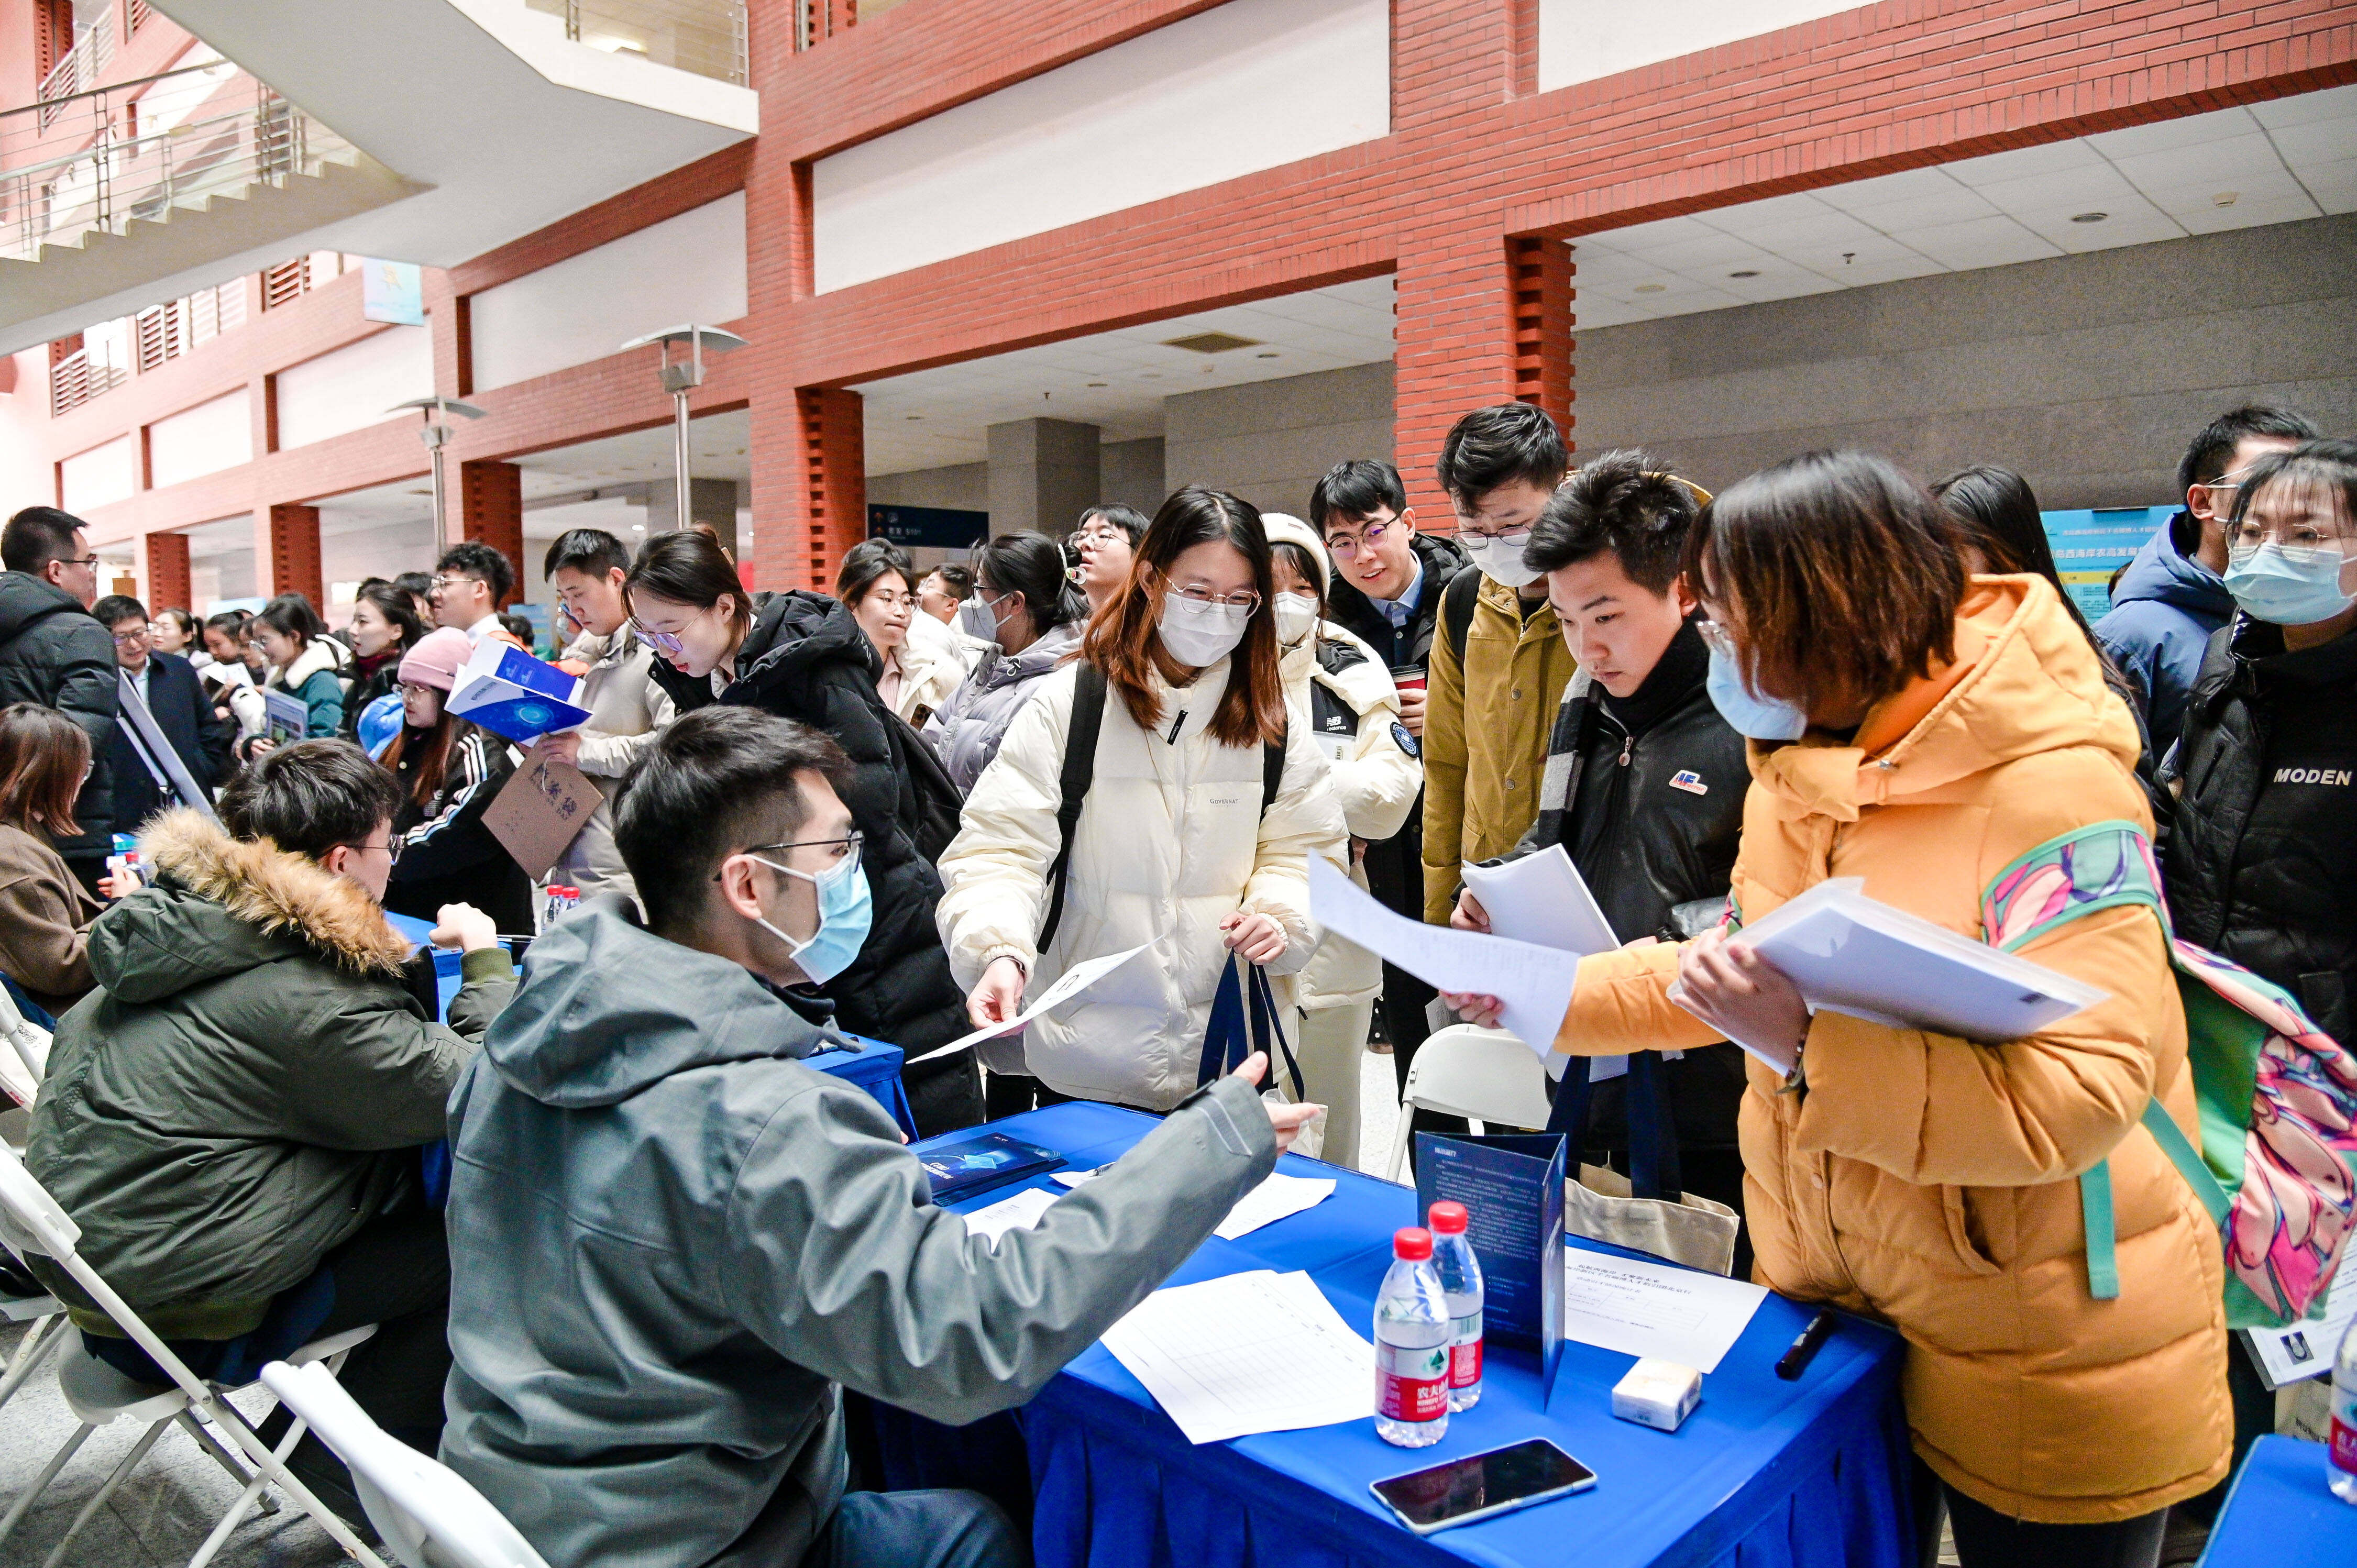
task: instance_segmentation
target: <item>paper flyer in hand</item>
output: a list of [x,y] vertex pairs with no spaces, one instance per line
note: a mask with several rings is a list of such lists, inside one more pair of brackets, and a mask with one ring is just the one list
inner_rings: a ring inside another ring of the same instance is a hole
[[526,743],[544,734],[576,727],[590,718],[589,711],[578,704],[580,680],[511,644],[487,636],[475,649],[458,675],[448,701],[448,710],[511,740]]
[[984,1026],[925,1054],[909,1059],[909,1066],[968,1048],[983,1040],[1014,1033],[1034,1019],[1065,1002],[1155,944],[1149,942],[1113,955],[1081,961],[1069,969],[1013,1018]]
[[555,757],[530,755],[486,811],[482,821],[532,881],[537,881],[555,865],[595,811],[603,796],[580,770]]

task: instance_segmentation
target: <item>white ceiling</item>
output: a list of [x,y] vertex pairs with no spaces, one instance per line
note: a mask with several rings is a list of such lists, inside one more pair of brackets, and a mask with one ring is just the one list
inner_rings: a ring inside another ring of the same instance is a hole
[[[1164,398],[1174,394],[1388,360],[1393,357],[1394,280],[1385,276],[1212,310],[856,385],[864,396],[866,469],[875,475],[985,461],[990,424],[1049,416],[1100,425],[1108,443],[1162,434]],[[1256,340],[1255,345],[1210,355],[1166,346],[1167,339],[1216,331]]]
[[[1578,326],[1592,328],[1871,285],[2357,210],[2357,87],[2344,87],[1892,175],[1582,237],[1575,242]],[[2098,212],[2101,221],[2075,222],[2074,216]]]

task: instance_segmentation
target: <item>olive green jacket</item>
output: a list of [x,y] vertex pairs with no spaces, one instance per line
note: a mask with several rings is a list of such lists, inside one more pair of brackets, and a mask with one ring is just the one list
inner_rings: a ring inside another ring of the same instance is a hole
[[[156,819],[142,843],[161,880],[111,907],[92,926],[87,951],[99,988],[61,1018],[33,1118],[27,1163],[81,1229],[81,1254],[164,1337],[229,1338],[255,1327],[274,1295],[298,1283],[416,1178],[419,1145],[444,1136],[446,1101],[483,1032],[513,991],[511,970],[499,949],[470,954],[448,1028],[428,1018],[399,982],[408,947],[361,886],[266,842],[239,843],[201,813],[181,809]],[[47,1259],[33,1265],[70,1305],[82,1297]],[[116,1332],[93,1308],[72,1314],[85,1331]]]

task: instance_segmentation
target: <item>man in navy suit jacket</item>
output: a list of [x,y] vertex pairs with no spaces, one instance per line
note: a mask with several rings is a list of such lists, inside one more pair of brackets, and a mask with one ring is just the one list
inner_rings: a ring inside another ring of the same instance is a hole
[[[91,613],[113,633],[117,661],[123,675],[138,686],[157,725],[197,783],[209,791],[226,780],[231,769],[230,751],[235,725],[217,719],[193,666],[187,660],[152,649],[147,611],[139,601],[123,595],[99,599]],[[147,818],[174,802],[156,784],[145,761],[134,748],[127,723],[118,725],[108,745],[116,785],[113,801],[113,832],[134,833]]]

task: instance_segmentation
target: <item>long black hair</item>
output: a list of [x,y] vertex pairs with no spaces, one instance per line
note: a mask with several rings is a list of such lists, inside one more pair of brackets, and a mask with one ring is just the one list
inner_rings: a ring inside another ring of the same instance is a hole
[[1071,585],[1066,575],[1062,546],[1041,532],[1021,530],[994,538],[983,546],[976,559],[977,582],[996,594],[1020,593],[1036,634],[1043,634],[1053,628],[1086,618],[1088,603]]
[[328,628],[307,596],[298,593],[285,593],[271,599],[253,619],[304,645],[326,635]]
[[392,652],[404,652],[423,637],[424,629],[410,596],[394,582],[373,578],[361,587],[355,598],[371,604],[396,628],[396,644]]

